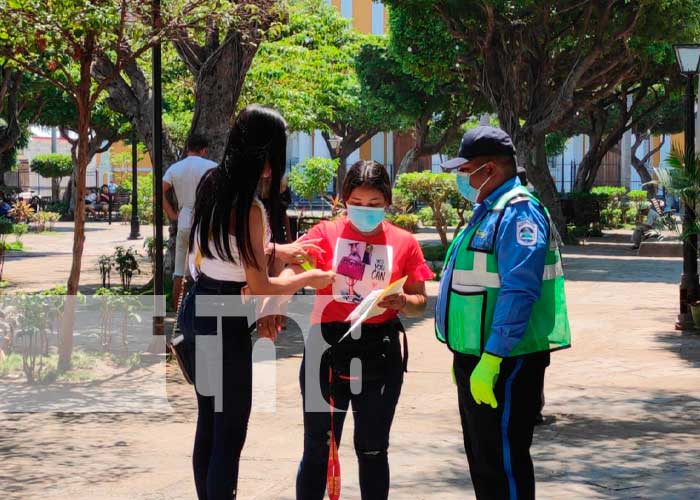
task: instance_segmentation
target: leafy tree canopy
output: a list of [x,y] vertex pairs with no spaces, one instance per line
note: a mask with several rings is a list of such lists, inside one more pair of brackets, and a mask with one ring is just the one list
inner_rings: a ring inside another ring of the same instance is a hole
[[30,166],[33,171],[38,173],[42,176],[48,178],[61,178],[70,175],[73,167],[72,160],[70,155],[55,153],[46,154],[38,155],[33,158]]
[[363,44],[381,44],[379,37],[360,34],[352,28],[349,20],[345,19],[331,6],[321,0],[298,0],[290,4],[288,22],[278,40],[262,43],[246,80],[244,103],[257,102],[275,107],[286,117],[291,130],[302,131],[324,130],[335,134],[344,125],[359,130],[390,130],[396,127],[393,118],[382,102],[376,99],[362,88],[355,69],[355,60]]

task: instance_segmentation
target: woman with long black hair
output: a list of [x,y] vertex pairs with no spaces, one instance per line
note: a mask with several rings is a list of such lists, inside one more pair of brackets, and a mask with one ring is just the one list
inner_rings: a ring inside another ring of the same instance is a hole
[[[217,318],[196,316],[196,296],[241,295],[244,288],[253,296],[289,296],[305,286],[324,288],[332,282],[334,274],[326,271],[314,270],[294,275],[290,273],[279,277],[269,277],[268,269],[274,259],[274,247],[271,256],[266,255],[272,233],[265,210],[257,195],[263,178],[268,178],[273,192],[278,192],[284,169],[286,145],[286,122],[274,109],[253,105],[241,111],[230,131],[223,161],[204,176],[197,190],[190,241],[190,268],[196,281],[184,300],[179,319],[180,327],[185,336],[217,334]],[[197,394],[198,417],[193,456],[194,475],[198,498],[208,500],[231,500],[236,494],[240,454],[245,441],[252,400],[252,348],[249,325],[245,317],[223,318],[222,327],[223,364],[222,389],[222,411],[216,411],[214,397]],[[274,338],[277,332],[274,318],[264,318],[256,323],[260,336]],[[278,196],[271,199],[272,225],[280,219],[275,214],[279,209]]]

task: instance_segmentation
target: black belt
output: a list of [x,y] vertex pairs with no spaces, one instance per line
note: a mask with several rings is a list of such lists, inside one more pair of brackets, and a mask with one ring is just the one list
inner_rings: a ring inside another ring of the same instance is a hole
[[361,326],[363,332],[368,332],[368,337],[363,336],[359,341],[352,342],[355,339],[346,338],[339,344],[340,338],[347,332],[350,327],[350,323],[336,322],[321,323],[321,330],[325,341],[331,345],[330,351],[347,342],[349,345],[348,349],[355,347],[362,351],[363,344],[369,346],[374,344],[362,342],[362,339],[366,339],[371,338],[372,332],[375,331],[379,334],[384,333],[387,328],[392,328],[397,336],[399,332],[403,334],[403,342],[402,363],[403,371],[407,372],[409,354],[406,330],[399,319],[395,319],[387,322],[374,324],[365,324]]
[[204,274],[200,273],[195,281],[195,286],[199,286],[218,295],[239,295],[242,289],[246,286],[247,282],[228,281],[212,278]]

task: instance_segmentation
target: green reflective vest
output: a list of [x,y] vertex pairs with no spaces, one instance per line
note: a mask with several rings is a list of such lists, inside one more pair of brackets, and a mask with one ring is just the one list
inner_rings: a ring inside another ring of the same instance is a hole
[[[489,220],[488,213],[483,221],[468,230],[464,237],[457,236],[448,250],[445,267],[450,260],[453,252],[457,252],[455,258],[447,300],[438,301],[447,309],[437,316],[445,318],[436,322],[436,334],[439,340],[447,344],[450,349],[455,352],[480,356],[490,336],[494,310],[500,288],[499,269],[494,247],[490,253],[470,250],[470,242],[481,225]],[[550,219],[549,247],[546,255],[541,294],[533,306],[531,316],[524,336],[512,350],[508,356],[517,356],[536,352],[556,350],[570,346],[570,334],[565,295],[565,285],[560,253],[554,226]],[[540,202],[522,186],[517,186],[499,198],[489,211],[502,215],[506,205],[528,199],[541,206]],[[550,214],[545,209],[548,219]]]

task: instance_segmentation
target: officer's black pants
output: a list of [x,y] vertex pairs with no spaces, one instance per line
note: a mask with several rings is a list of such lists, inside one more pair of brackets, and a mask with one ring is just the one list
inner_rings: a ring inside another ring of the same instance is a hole
[[549,352],[514,358],[504,358],[494,391],[499,406],[495,410],[485,404],[477,405],[470,393],[469,379],[480,358],[473,356],[455,354],[454,368],[458,389],[459,406],[465,445],[472,480],[478,500],[526,500],[535,498],[535,483],[533,466],[529,450],[532,442],[535,420],[541,404],[541,394],[545,370],[549,363]]

